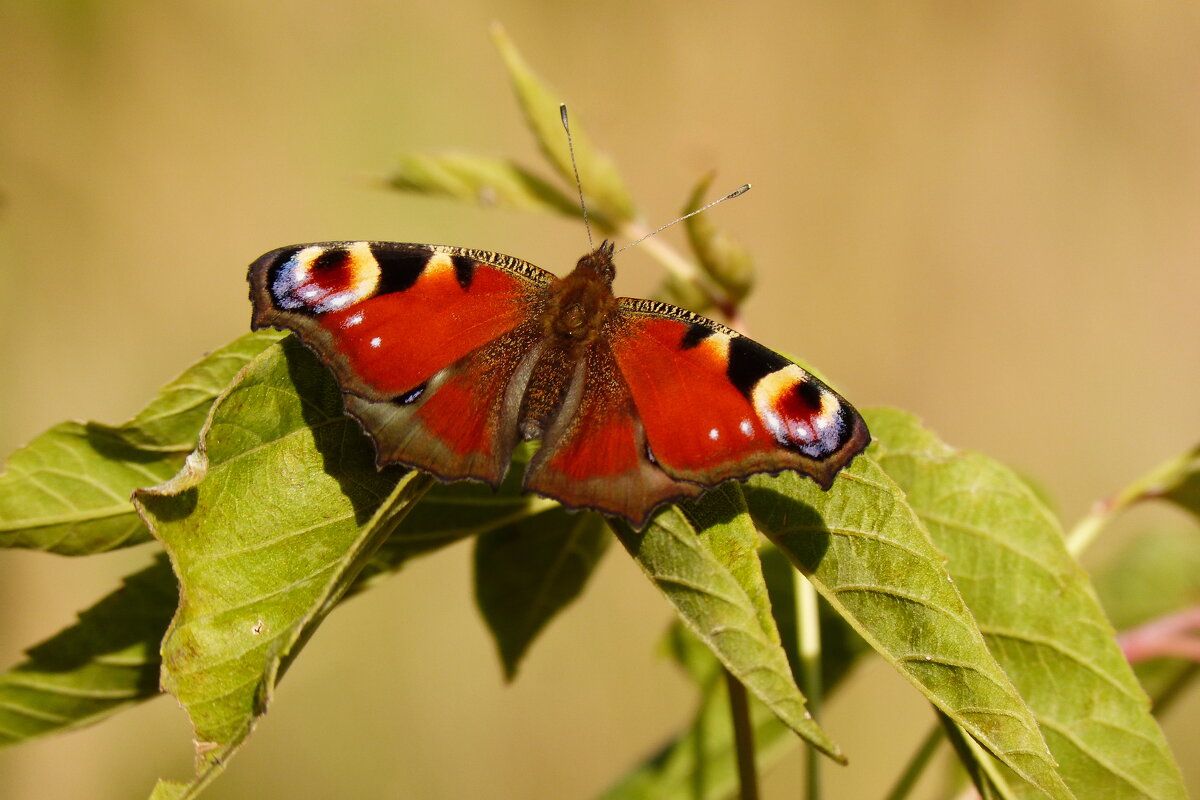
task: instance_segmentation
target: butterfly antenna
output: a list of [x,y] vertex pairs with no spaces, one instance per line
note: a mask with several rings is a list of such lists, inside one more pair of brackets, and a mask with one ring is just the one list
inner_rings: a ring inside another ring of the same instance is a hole
[[732,192],[720,198],[710,202],[699,208],[673,220],[645,234],[636,240],[625,245],[618,249],[617,253],[634,246],[670,227],[691,217],[701,213],[720,203],[737,197],[749,191],[751,184],[744,184]]
[[560,116],[566,135],[570,157],[578,192],[579,200],[589,244],[589,250],[594,249],[593,239],[588,214],[581,183],[569,124],[566,104],[562,103],[560,107]]

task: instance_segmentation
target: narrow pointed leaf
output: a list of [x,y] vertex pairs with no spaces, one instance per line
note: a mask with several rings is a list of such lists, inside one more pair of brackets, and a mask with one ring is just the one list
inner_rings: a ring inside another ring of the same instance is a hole
[[[739,581],[753,575],[753,570],[738,563],[749,556],[757,561],[757,552],[743,554],[730,548],[719,558],[702,538],[696,519],[703,519],[705,529],[726,525],[752,531],[748,515],[734,504],[727,487],[696,502],[669,507],[657,514],[641,534],[620,521],[609,521],[624,546],[675,607],[684,624],[710,648],[725,667],[788,726],[817,749],[838,760],[845,760],[840,751],[806,712],[804,697],[796,686],[773,623],[767,628],[760,616],[760,607]],[[705,539],[724,538],[735,539],[746,534],[733,531],[721,532],[705,531]]]
[[130,422],[116,428],[95,423],[66,422],[55,426],[12,454],[0,481],[0,547],[37,549],[64,555],[86,555],[140,543],[151,537],[129,501],[132,490],[159,484],[179,471],[195,440],[213,398],[247,361],[278,337],[249,335],[206,357],[162,390],[158,398]]
[[[747,295],[753,284],[755,271],[754,260],[750,252],[730,236],[716,227],[706,212],[689,217],[684,221],[690,245],[703,271],[736,302],[741,300]],[[714,174],[710,173],[697,184],[681,213],[686,214],[704,205],[707,192],[714,178]]]
[[929,699],[1026,780],[1054,799],[1072,796],[1054,770],[1054,764],[1030,711],[987,649],[984,640],[921,523],[898,488],[868,455],[860,455],[827,492],[795,473],[751,477],[744,490],[757,526],[806,574],[823,597],[882,655]]
[[397,169],[388,179],[388,185],[398,190],[446,197],[468,203],[514,210],[555,213],[577,218],[582,214],[577,200],[509,159],[463,154],[411,154],[403,157]]
[[164,557],[152,565],[125,578],[120,588],[80,614],[76,623],[28,650],[26,659],[0,676],[0,746],[7,746],[95,723],[130,705],[159,695],[159,666],[158,647],[177,603],[176,581]]
[[419,473],[375,468],[373,449],[357,424],[342,414],[342,397],[331,375],[291,337],[253,360],[218,399],[201,434],[200,447],[183,472],[168,484],[136,494],[139,510],[167,551],[182,588],[180,606],[163,643],[163,686],[185,706],[195,730],[198,781],[206,780],[226,762],[267,707],[282,670],[353,581],[374,552],[432,480]]
[[738,485],[734,483],[726,483],[707,492],[702,501],[685,504],[684,509],[696,532],[699,540],[729,572],[743,590],[753,606],[761,628],[772,642],[781,643],[781,638],[777,628],[770,597],[759,555],[760,535],[749,521],[744,498]]
[[537,636],[558,613],[579,596],[610,542],[610,532],[599,515],[590,513],[570,513],[559,506],[483,534],[475,542],[474,569],[476,601],[497,645],[506,679],[512,680],[522,659]]
[[[568,185],[574,186],[575,179],[566,137],[560,115],[561,95],[551,89],[529,67],[499,24],[492,27],[493,39],[504,60],[525,117],[543,153]],[[604,233],[613,233],[624,223],[635,220],[638,215],[632,197],[611,160],[594,146],[579,120],[572,114],[570,121],[576,159],[583,191],[589,199],[589,214],[594,225]]]
[[1115,640],[1115,634],[1097,600],[1086,574],[1069,555],[1057,520],[1018,476],[1002,465],[979,454],[960,452],[944,444],[909,414],[882,408],[867,417],[878,443],[874,458],[901,487],[948,562],[947,567],[998,661],[1034,713],[1067,784],[1079,798],[1129,797],[1184,798],[1183,783],[1145,696]]
[[[833,610],[828,603],[821,600],[818,605],[820,654],[821,685],[827,698],[840,687],[862,655],[870,652],[870,647],[847,621]],[[785,555],[771,544],[760,548],[760,558],[774,616],[780,632],[783,646],[794,669],[800,662],[795,593],[796,583],[795,568]]]

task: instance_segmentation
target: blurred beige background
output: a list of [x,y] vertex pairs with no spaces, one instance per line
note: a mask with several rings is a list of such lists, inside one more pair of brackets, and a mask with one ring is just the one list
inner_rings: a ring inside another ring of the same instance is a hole
[[[717,168],[719,187],[753,181],[755,190],[713,218],[757,253],[761,277],[745,316],[756,339],[811,360],[859,406],[890,404],[917,412],[950,443],[992,454],[1042,483],[1070,523],[1092,503],[1200,438],[1200,8],[1194,2],[925,2],[565,3],[469,0],[264,3],[126,0],[0,0],[0,375],[0,457],[65,417],[121,422],[188,363],[248,328],[244,266],[263,251],[288,242],[372,238],[459,244],[508,252],[563,272],[586,247],[582,229],[569,221],[480,210],[369,189],[400,152],[451,149],[536,158],[486,30],[497,19],[621,167],[651,223],[671,219],[701,173]],[[470,595],[468,548],[462,546],[422,561],[332,617],[284,681],[272,710],[211,797],[591,797],[691,715],[689,689],[653,651],[670,611],[623,554],[612,552],[580,603],[548,630],[512,687],[506,687]],[[127,798],[147,795],[156,776],[184,777],[190,769],[190,729],[172,700],[161,699],[95,728],[0,753],[0,798]],[[827,709],[827,726],[852,756],[849,769],[828,768],[829,798],[880,797],[932,719],[916,695],[877,663]],[[149,557],[144,551],[73,561],[27,553],[0,553],[0,656],[6,666]],[[1200,794],[1195,691],[1166,721],[1194,793]],[[623,255],[618,290],[637,295],[658,282],[658,266],[637,251]],[[767,780],[767,797],[796,797],[803,761],[795,754]]]

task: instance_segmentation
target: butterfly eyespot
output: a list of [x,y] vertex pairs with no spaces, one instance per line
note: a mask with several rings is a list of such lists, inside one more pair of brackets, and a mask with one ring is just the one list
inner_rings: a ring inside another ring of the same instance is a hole
[[378,265],[367,244],[356,243],[350,245],[333,247],[316,245],[303,248],[271,267],[269,289],[275,306],[280,309],[320,315],[346,308],[367,298],[376,290],[380,275]]

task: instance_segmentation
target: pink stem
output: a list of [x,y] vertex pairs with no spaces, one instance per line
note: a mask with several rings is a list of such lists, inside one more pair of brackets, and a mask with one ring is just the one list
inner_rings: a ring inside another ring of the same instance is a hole
[[1167,657],[1183,658],[1200,663],[1200,605],[1150,621],[1118,636],[1118,641],[1128,661],[1133,664],[1156,658]]

